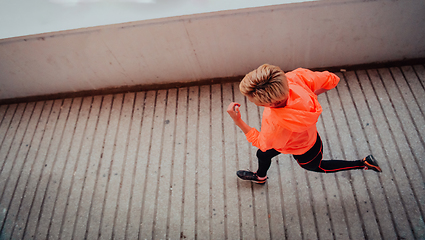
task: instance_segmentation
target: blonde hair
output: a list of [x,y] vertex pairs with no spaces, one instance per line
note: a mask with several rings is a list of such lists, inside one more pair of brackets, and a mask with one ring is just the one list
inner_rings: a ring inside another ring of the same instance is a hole
[[281,100],[286,99],[289,92],[289,88],[288,84],[287,79],[284,73],[279,67],[267,64],[264,64],[244,76],[239,86],[241,93],[246,96],[252,98],[262,104],[271,104]]

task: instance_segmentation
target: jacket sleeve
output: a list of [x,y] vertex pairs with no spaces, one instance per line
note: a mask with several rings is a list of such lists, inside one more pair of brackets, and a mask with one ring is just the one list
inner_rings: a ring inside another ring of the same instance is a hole
[[258,148],[263,152],[269,149],[268,144],[263,142],[264,141],[260,141],[259,136],[260,136],[260,132],[256,129],[255,128],[251,128],[251,129],[247,134],[246,132],[246,137],[248,142],[252,143],[252,145]]
[[257,129],[253,128],[246,134],[247,141],[253,144],[252,145],[258,148],[262,151],[264,152],[268,150],[273,148],[276,149],[280,149],[284,147],[289,139],[290,135],[290,131],[282,128],[274,129],[270,129],[266,128],[260,132]]
[[297,76],[301,78],[306,85],[314,92],[317,90],[322,89],[329,90],[336,87],[340,80],[340,78],[336,75],[327,71],[319,72],[314,72],[310,70],[306,69],[297,69],[296,72]]

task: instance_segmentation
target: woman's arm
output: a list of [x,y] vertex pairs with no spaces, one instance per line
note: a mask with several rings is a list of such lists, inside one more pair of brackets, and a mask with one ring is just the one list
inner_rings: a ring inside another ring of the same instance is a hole
[[231,103],[230,103],[227,109],[227,112],[233,120],[236,125],[246,134],[251,130],[251,127],[247,124],[241,119],[241,115],[239,110],[240,104],[238,103],[233,102]]

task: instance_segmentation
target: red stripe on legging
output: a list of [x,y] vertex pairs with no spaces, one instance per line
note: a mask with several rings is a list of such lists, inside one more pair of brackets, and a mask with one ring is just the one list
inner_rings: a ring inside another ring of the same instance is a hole
[[359,169],[363,167],[357,166],[342,168],[334,169],[330,170],[326,170],[321,167],[321,163],[320,161],[319,168],[321,169],[325,172],[332,172],[339,171],[347,169]]
[[[321,153],[322,153],[322,150],[323,146],[322,144],[320,150],[314,158],[309,161],[305,163],[301,163],[297,160],[299,159],[296,159],[299,165],[305,165],[316,159],[317,156]],[[323,157],[323,156],[322,154],[322,159],[319,161],[322,161]],[[320,168],[320,163],[319,166]]]

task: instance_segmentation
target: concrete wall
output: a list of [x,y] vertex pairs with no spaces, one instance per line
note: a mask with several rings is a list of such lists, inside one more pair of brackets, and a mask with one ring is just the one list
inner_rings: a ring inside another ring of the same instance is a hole
[[265,62],[277,65],[286,70],[302,67],[312,68],[360,64],[408,59],[425,57],[425,2],[417,0],[389,1],[332,0],[328,1],[308,2],[234,10],[159,19],[20,37],[0,40],[0,99],[5,99],[68,92],[100,89],[112,87],[194,81],[211,78],[228,77],[242,75]]
[[12,1],[0,1],[0,39],[36,34],[90,27],[154,19],[187,15],[228,10],[267,6],[298,2],[305,2],[310,0],[214,0],[14,0]]

